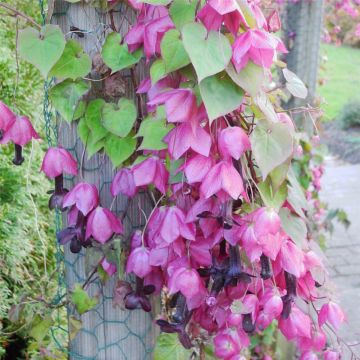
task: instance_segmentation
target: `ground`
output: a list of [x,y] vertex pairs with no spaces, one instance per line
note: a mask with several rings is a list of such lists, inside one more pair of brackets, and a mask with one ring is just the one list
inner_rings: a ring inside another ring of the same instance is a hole
[[[328,239],[326,255],[328,256],[330,268],[330,275],[336,286],[336,291],[334,288],[334,300],[339,300],[347,314],[348,322],[339,333],[350,344],[359,343],[360,339],[360,313],[359,309],[360,301],[360,225],[359,217],[360,207],[360,164],[356,165],[351,165],[329,156],[325,163],[326,171],[322,181],[323,187],[321,194],[322,199],[328,202],[330,208],[342,208],[347,212],[351,225],[348,230],[339,224],[335,224],[335,230],[332,236]],[[353,351],[360,356],[360,346],[354,346]],[[351,358],[348,351],[343,360]]]
[[330,120],[336,117],[346,103],[352,100],[358,99],[360,102],[360,93],[359,89],[360,75],[360,50],[344,46],[339,47],[334,45],[322,44],[322,57],[328,60],[321,66],[319,77],[320,81],[325,80],[324,85],[319,87],[318,90],[319,93],[327,102],[322,106],[325,111],[325,120]]

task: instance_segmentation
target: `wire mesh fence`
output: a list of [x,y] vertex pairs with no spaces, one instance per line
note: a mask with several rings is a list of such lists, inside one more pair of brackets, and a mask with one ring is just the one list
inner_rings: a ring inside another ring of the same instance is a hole
[[[67,246],[63,247],[58,246],[57,252],[58,280],[58,291],[52,305],[57,305],[64,301],[75,284],[88,282],[86,290],[90,296],[98,298],[98,305],[80,317],[71,303],[67,308],[68,326],[62,322],[63,316],[59,307],[55,326],[52,330],[53,337],[60,350],[68,354],[70,359],[104,359],[111,360],[130,359],[134,360],[150,358],[153,347],[155,334],[152,325],[152,316],[140,310],[124,311],[113,306],[113,293],[117,278],[112,278],[104,284],[98,276],[88,278],[94,268],[91,257],[91,250],[83,251],[79,254],[72,254]],[[135,230],[143,227],[146,219],[143,214],[149,213],[151,203],[147,193],[141,193],[133,199],[119,197],[114,200],[110,193],[110,185],[115,173],[112,165],[106,155],[100,153],[88,158],[86,148],[78,136],[75,124],[69,124],[62,120],[54,112],[49,101],[49,88],[53,85],[54,79],[45,83],[44,113],[47,142],[49,146],[60,145],[70,151],[79,164],[79,176],[65,179],[65,187],[71,188],[79,181],[86,181],[96,185],[99,191],[101,206],[108,207],[123,219],[125,231],[124,238],[128,240],[131,233]],[[47,20],[59,25],[67,39],[73,38],[79,42],[92,59],[100,52],[106,36],[111,30],[110,22],[115,22],[121,34],[126,33],[135,14],[127,6],[121,3],[112,13],[112,18],[100,9],[83,3],[77,4],[56,0],[49,5],[50,16],[46,14],[44,0],[39,0],[44,24]],[[134,98],[134,84],[128,71],[122,71],[121,76],[125,86],[125,97]],[[104,84],[96,73],[91,73],[89,78],[93,80],[92,98],[101,97]],[[71,319],[81,319],[81,328],[73,339],[71,328]],[[59,231],[66,220],[61,213],[56,212],[56,230]],[[144,66],[137,69],[137,77],[140,81],[144,75]],[[70,338],[68,347],[64,342],[65,338]]]

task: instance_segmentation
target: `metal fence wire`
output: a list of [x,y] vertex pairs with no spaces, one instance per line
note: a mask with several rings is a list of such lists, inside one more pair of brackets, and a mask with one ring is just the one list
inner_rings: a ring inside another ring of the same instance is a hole
[[[124,311],[113,306],[113,290],[117,279],[113,278],[103,284],[98,277],[93,277],[86,289],[90,296],[98,296],[98,304],[95,308],[80,316],[71,304],[67,307],[68,320],[74,318],[82,320],[81,328],[74,339],[69,340],[69,346],[63,341],[69,338],[69,328],[64,322],[63,310],[59,309],[55,325],[52,329],[52,336],[60,351],[64,352],[70,359],[119,360],[125,359],[138,360],[151,358],[155,335],[152,316],[140,310]],[[61,145],[72,153],[80,166],[80,179],[96,185],[99,191],[102,206],[110,208],[123,219],[127,240],[133,231],[144,226],[145,220],[142,211],[149,214],[150,202],[147,194],[143,193],[131,200],[120,198],[113,199],[110,193],[110,185],[115,173],[112,164],[105,154],[96,154],[89,159],[83,144],[77,135],[76,124],[69,124],[59,118],[52,108],[48,98],[49,90],[54,83],[53,79],[45,83],[44,112],[46,138],[49,146]],[[65,34],[66,39],[73,38],[81,43],[84,49],[92,58],[99,53],[106,36],[110,31],[110,20],[108,14],[83,2],[74,4],[60,0],[55,0],[50,23],[58,24]],[[76,283],[84,284],[92,270],[90,257],[87,249],[79,254],[72,254],[67,247],[58,246],[56,258],[58,270],[58,290],[52,305],[57,305],[64,301]],[[113,12],[115,21],[122,34],[126,33],[134,14],[126,5],[120,4]],[[128,72],[124,71],[121,75],[125,82],[126,98],[134,97],[134,89]],[[55,216],[57,232],[61,229],[66,218],[58,211]],[[44,25],[48,17],[44,0],[39,0]],[[71,188],[79,181],[79,177],[66,179],[65,184],[67,188]],[[98,88],[97,97],[101,97],[102,80],[92,84]],[[144,77],[144,69],[138,69],[137,73],[138,81]]]

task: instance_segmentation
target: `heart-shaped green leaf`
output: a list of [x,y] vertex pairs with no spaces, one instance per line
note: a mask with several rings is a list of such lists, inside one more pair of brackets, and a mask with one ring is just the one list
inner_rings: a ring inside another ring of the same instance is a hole
[[134,102],[130,100],[125,98],[121,98],[117,105],[112,103],[107,103],[103,106],[102,111],[102,124],[107,130],[113,134],[118,136],[123,137],[127,136],[131,130],[136,120],[137,115],[137,111]]
[[38,314],[36,314],[31,324],[31,329],[29,333],[29,335],[35,339],[36,341],[41,342],[49,332],[49,331],[51,327],[54,323],[54,321],[50,315],[43,317]]
[[33,28],[29,28],[19,31],[18,48],[19,55],[25,60],[32,64],[39,69],[44,78],[46,78],[50,70],[59,59],[62,54],[65,47],[65,40],[63,34],[58,26],[49,24],[44,26],[40,32]]
[[179,341],[177,334],[161,333],[157,338],[155,347],[154,352],[154,360],[165,360],[169,359],[176,360],[181,360],[190,359],[193,351],[188,349],[184,348]]
[[301,248],[306,244],[307,230],[306,224],[303,219],[291,213],[289,209],[285,208],[281,208],[279,213],[281,221],[282,228],[291,239]]
[[89,296],[85,290],[83,290],[82,286],[79,284],[75,284],[74,288],[71,295],[71,302],[75,305],[77,312],[81,315],[95,307],[98,303],[98,298],[94,297],[89,297]]
[[143,137],[143,140],[139,149],[140,150],[146,149],[147,150],[162,150],[167,148],[167,144],[163,142],[163,139],[174,126],[169,125],[167,126],[165,119],[154,119],[150,117],[142,121],[136,137]]
[[84,119],[87,126],[91,133],[91,142],[95,143],[99,141],[108,135],[107,129],[103,126],[101,122],[102,116],[102,107],[106,104],[105,100],[101,99],[96,99],[91,101],[90,101],[88,105],[86,110]]
[[226,73],[222,73],[206,78],[199,84],[201,96],[205,105],[210,121],[227,114],[236,109],[241,105],[244,93],[242,89],[237,86]]
[[79,43],[74,40],[69,40],[66,44],[64,51],[60,58],[50,71],[50,75],[61,79],[70,78],[74,80],[79,77],[84,77],[90,72],[91,68],[91,61],[90,57],[86,54]]
[[190,63],[190,59],[186,51],[180,38],[180,32],[174,29],[166,32],[161,42],[161,52],[162,56],[165,66],[166,73],[169,73],[184,67]]
[[201,23],[189,23],[184,26],[182,30],[182,36],[185,49],[187,52],[196,71],[199,82],[205,78],[218,73],[225,69],[230,61],[232,54],[232,50],[229,41],[224,35],[219,32],[213,31],[208,31]]
[[170,7],[169,13],[171,18],[178,29],[181,30],[184,25],[191,22],[194,22],[195,18],[196,7],[198,2],[197,0],[174,0]]
[[124,138],[120,138],[114,135],[110,135],[106,140],[105,145],[105,151],[108,156],[112,162],[114,167],[118,167],[119,166],[132,155],[136,148],[136,139],[134,139],[132,135]]
[[269,207],[275,208],[278,212],[280,208],[281,208],[285,201],[287,197],[288,192],[288,188],[286,183],[282,184],[279,189],[275,190],[269,178],[269,176],[265,181],[257,185],[262,199],[265,205]]
[[158,60],[154,61],[150,68],[150,75],[152,84],[155,84],[166,75],[165,64],[163,60],[164,59],[156,59]]
[[226,71],[233,81],[248,93],[252,96],[255,96],[259,91],[264,83],[265,79],[265,73],[263,68],[256,65],[253,62],[249,61],[246,67],[242,69],[238,74],[234,67],[231,63],[227,66]]
[[90,88],[90,84],[85,81],[81,80],[73,81],[68,79],[52,87],[49,92],[49,96],[52,103],[55,108],[58,112],[66,121],[70,122],[81,116],[81,111],[79,111],[84,109],[77,110],[79,103],[82,108],[84,104],[80,103],[82,96],[88,92]]
[[136,50],[134,53],[130,53],[126,44],[121,45],[121,35],[115,32],[108,35],[103,46],[102,51],[102,57],[105,64],[114,72],[127,68],[137,63],[141,59],[142,55],[142,50],[140,49]]
[[275,123],[263,120],[258,122],[258,123],[250,138],[253,154],[257,163],[260,168],[264,181],[270,172],[289,158],[293,152],[293,137],[287,125],[279,122]]

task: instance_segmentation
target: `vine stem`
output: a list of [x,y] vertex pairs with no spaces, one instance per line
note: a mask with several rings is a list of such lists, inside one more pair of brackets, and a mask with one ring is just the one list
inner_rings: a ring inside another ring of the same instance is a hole
[[1,2],[0,3],[0,8],[2,8],[6,9],[11,12],[17,16],[19,16],[25,19],[40,30],[42,29],[41,25],[40,25],[32,18],[20,11],[5,3]]

